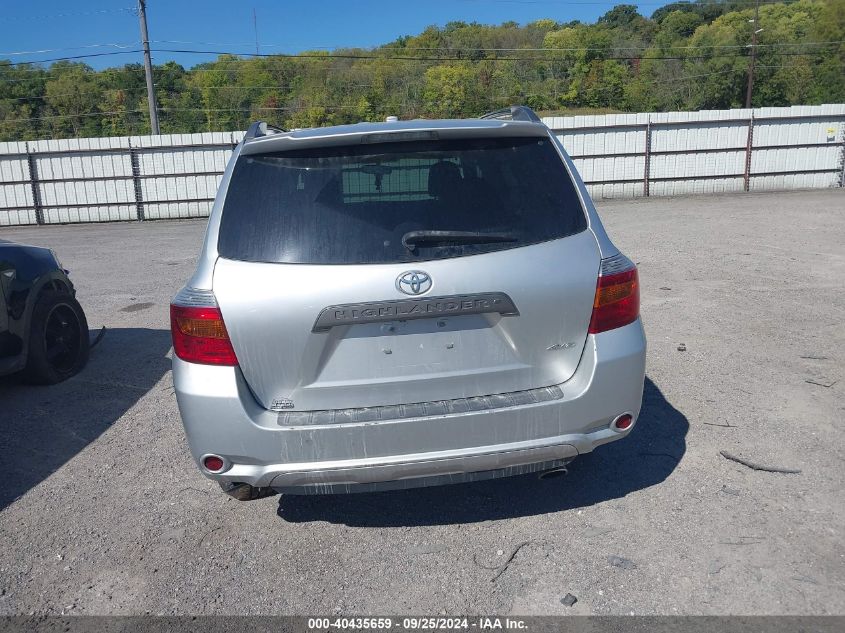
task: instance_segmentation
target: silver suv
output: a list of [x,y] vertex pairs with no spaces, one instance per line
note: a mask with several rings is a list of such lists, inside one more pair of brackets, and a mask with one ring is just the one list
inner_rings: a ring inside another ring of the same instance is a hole
[[271,491],[305,494],[400,488],[468,481],[560,468],[578,455],[628,434],[634,427],[642,399],[646,343],[640,319],[637,269],[607,237],[588,193],[560,142],[529,108],[517,106],[476,119],[395,121],[289,131],[255,123],[233,154],[219,188],[196,272],[172,302],[173,372],[176,395],[191,451],[202,472],[239,499],[254,498]]

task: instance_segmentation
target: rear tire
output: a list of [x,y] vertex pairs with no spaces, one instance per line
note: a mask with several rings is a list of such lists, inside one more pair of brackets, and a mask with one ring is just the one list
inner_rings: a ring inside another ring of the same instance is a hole
[[37,300],[32,316],[27,361],[23,374],[24,380],[34,384],[56,384],[78,373],[87,363],[89,350],[88,325],[83,309],[72,295],[49,290],[43,292]]

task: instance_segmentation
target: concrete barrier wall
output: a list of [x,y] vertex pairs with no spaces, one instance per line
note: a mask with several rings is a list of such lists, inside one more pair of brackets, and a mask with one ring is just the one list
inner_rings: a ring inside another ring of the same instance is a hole
[[[845,176],[845,104],[691,112],[617,114],[544,118],[545,122],[563,142],[595,198],[608,198],[809,188],[842,187]],[[244,132],[53,140],[0,143],[0,226],[201,217],[208,215],[225,164]]]

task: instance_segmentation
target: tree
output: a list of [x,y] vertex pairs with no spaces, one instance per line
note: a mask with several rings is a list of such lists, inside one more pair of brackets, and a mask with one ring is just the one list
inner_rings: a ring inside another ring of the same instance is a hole
[[636,20],[643,18],[639,13],[635,5],[622,4],[614,7],[598,19],[598,24],[604,24],[611,28],[622,27],[627,26]]
[[104,112],[101,123],[103,131],[111,135],[133,135],[150,133],[149,117],[147,111],[146,89],[142,64],[128,64],[120,68],[110,68],[96,74],[96,80],[102,96],[100,107]]
[[44,121],[40,118],[44,109],[44,86],[47,79],[47,72],[40,68],[27,64],[15,64],[7,60],[0,60],[0,141],[37,139],[47,134],[41,131]]
[[[607,11],[595,24],[541,19],[521,27],[513,21],[495,25],[455,21],[442,27],[431,26],[414,35],[404,35],[374,49],[309,50],[299,56],[281,55],[251,59],[229,54],[189,69],[170,61],[153,69],[162,128],[166,132],[242,130],[258,118],[290,128],[383,119],[388,114],[408,118],[424,116],[472,116],[518,102],[542,111],[572,108],[595,110],[661,111],[735,107],[744,104],[753,7],[748,0],[698,1],[666,4],[647,19],[638,13],[634,4],[621,4]],[[48,67],[0,61],[0,140],[149,133],[149,124],[143,68],[137,63],[95,72],[83,64],[60,62]],[[754,99],[754,106],[843,102],[845,91],[845,0],[767,1],[761,4]]]
[[425,86],[423,91],[424,109],[428,114],[438,117],[459,117],[472,110],[474,95],[474,72],[469,66],[461,64],[440,65],[429,68],[425,73]]
[[78,63],[58,62],[51,67],[50,78],[45,85],[45,101],[52,118],[50,125],[55,135],[72,136],[97,136],[102,132],[98,118],[103,95],[93,70],[86,65]]
[[[809,88],[808,103],[840,103],[845,101],[845,46],[831,46],[817,47],[817,55],[807,61],[813,65],[813,80]],[[810,41],[829,42],[842,42],[845,38],[845,0],[828,0],[820,9],[808,36]]]

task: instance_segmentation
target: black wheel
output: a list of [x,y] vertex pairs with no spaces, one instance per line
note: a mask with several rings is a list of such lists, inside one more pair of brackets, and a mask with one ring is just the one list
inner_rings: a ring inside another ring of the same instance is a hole
[[85,315],[79,303],[71,295],[52,291],[45,291],[38,299],[33,312],[31,326],[27,363],[22,376],[29,382],[39,384],[56,384],[78,373],[87,363],[89,350],[88,327]]

